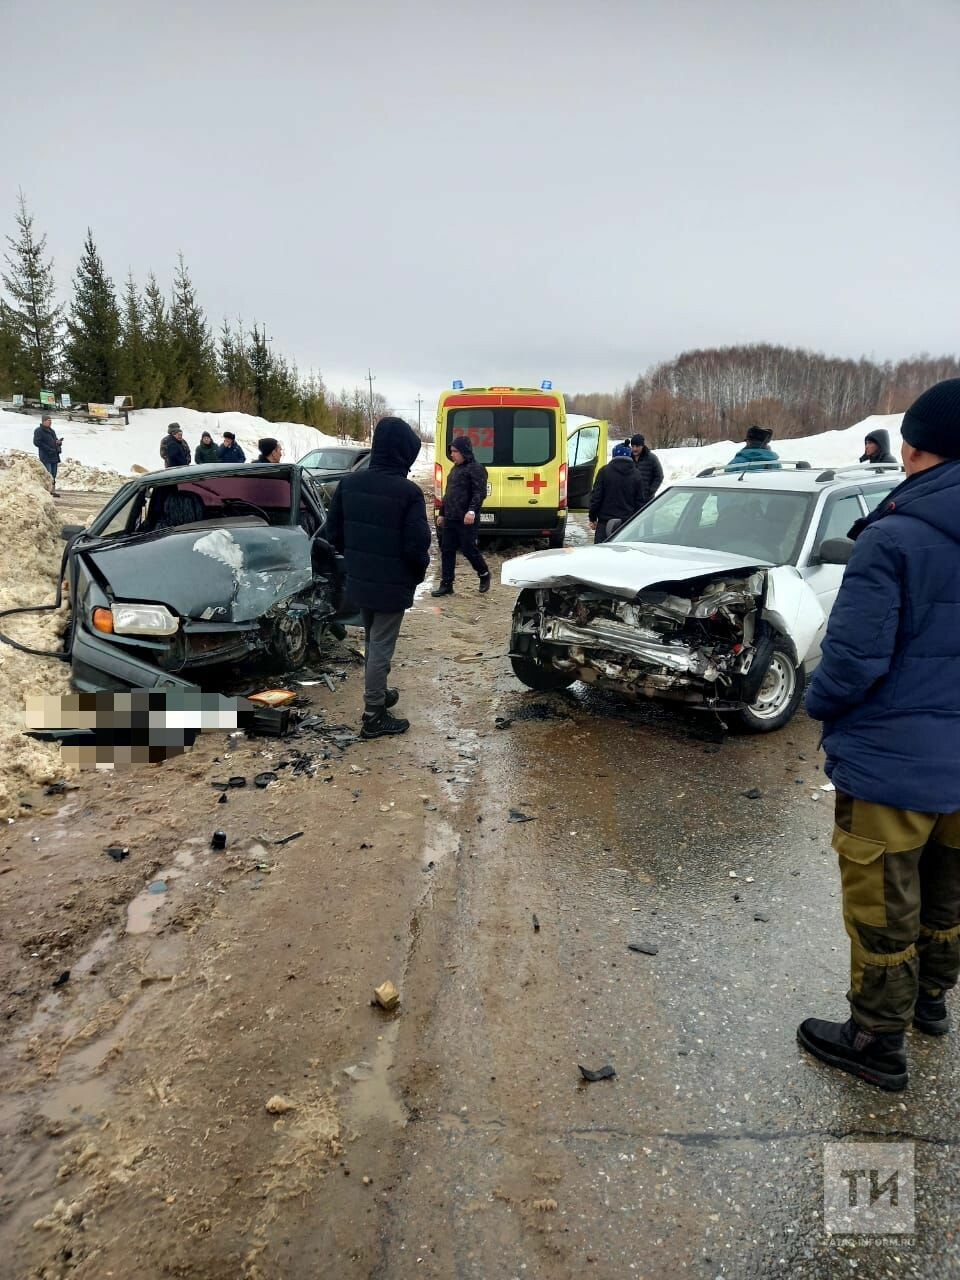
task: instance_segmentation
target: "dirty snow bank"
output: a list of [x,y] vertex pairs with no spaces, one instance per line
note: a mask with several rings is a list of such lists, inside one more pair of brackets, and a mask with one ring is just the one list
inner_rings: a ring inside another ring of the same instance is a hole
[[[54,600],[64,544],[60,537],[60,522],[50,490],[49,476],[35,457],[9,456],[0,458],[0,610],[20,605],[47,604]],[[5,644],[0,644],[0,819],[17,812],[22,793],[62,778],[68,773],[60,759],[59,747],[23,737],[25,697],[38,693],[56,694],[69,692],[69,668],[66,663],[23,654]],[[59,650],[68,612],[64,610],[0,619],[0,631],[14,639],[33,648]]]

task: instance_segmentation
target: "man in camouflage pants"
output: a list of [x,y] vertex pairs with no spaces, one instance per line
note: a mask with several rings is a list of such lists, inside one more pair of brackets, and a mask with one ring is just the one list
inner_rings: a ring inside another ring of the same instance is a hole
[[850,1018],[844,1023],[808,1018],[797,1031],[801,1045],[822,1061],[891,1091],[907,1086],[906,1030],[910,1026],[939,1037],[951,1029],[944,996],[960,977],[960,379],[950,379],[925,392],[904,415],[902,456],[907,477],[878,509],[853,526],[855,545],[829,624],[821,661],[805,701],[810,715],[824,722],[825,767],[836,788],[836,822],[832,844],[839,855],[845,926],[851,942]]

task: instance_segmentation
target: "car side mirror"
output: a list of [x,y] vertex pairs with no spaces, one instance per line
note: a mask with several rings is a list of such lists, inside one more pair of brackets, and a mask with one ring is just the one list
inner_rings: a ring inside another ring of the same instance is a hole
[[62,525],[60,537],[64,540],[70,542],[78,536],[86,531],[86,526],[80,524]]
[[853,553],[854,543],[851,539],[843,537],[825,540],[820,546],[818,553],[820,562],[824,564],[839,565],[844,565],[848,563]]

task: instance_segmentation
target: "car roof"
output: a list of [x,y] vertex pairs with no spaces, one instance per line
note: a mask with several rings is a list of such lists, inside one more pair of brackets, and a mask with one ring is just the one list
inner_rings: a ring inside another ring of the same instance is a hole
[[173,483],[183,480],[191,480],[226,475],[246,475],[269,476],[276,478],[290,477],[297,468],[297,463],[255,463],[226,463],[191,465],[168,468],[131,477],[129,483],[156,483],[162,481]]
[[794,492],[806,494],[817,494],[842,488],[858,487],[887,480],[891,485],[899,484],[904,477],[903,469],[851,466],[834,468],[813,467],[809,469],[781,470],[760,469],[731,472],[717,470],[715,474],[703,474],[691,477],[681,477],[671,482],[670,488],[747,489],[769,492]]

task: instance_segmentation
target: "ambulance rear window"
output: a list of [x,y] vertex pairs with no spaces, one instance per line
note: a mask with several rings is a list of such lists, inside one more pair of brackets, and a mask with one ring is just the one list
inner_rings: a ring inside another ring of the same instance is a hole
[[483,465],[530,467],[543,466],[555,456],[555,413],[547,409],[499,407],[495,408],[467,408],[451,410],[448,415],[447,436],[447,450],[455,436],[465,436],[470,440],[476,460]]

